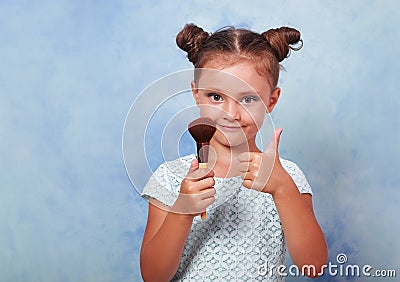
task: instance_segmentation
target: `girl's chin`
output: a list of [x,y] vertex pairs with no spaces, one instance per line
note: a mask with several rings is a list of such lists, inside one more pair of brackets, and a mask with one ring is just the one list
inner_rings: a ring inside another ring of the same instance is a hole
[[228,136],[230,137],[224,136],[215,136],[218,138],[213,139],[217,142],[227,147],[232,147],[230,148],[239,147],[249,147],[249,145],[248,141],[245,137],[241,136]]
[[221,133],[217,131],[214,136],[213,138],[214,142],[220,143],[222,145],[226,147],[231,147],[231,149],[239,149],[242,151],[261,151],[257,148],[255,140],[255,136],[252,136],[248,138],[242,134],[221,134]]

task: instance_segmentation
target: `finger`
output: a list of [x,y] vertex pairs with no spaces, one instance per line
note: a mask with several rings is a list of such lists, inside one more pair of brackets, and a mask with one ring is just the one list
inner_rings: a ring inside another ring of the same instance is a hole
[[186,194],[189,197],[194,197],[198,199],[202,199],[210,197],[215,195],[216,191],[214,187],[207,187],[201,190],[194,191],[194,193]]
[[254,177],[253,173],[249,172],[243,172],[245,173],[241,173],[241,178],[244,180],[253,180],[254,178]]
[[210,177],[213,177],[214,175],[214,174],[213,170],[201,169],[197,169],[192,172],[188,173],[189,174],[185,177],[193,181],[196,181]]
[[278,151],[279,142],[280,140],[280,136],[282,132],[282,128],[277,128],[272,136],[270,140],[270,142],[266,150],[264,151],[267,152],[274,153]]
[[252,162],[250,161],[254,160],[255,156],[259,154],[260,153],[254,152],[243,152],[245,153],[241,153],[238,158],[239,158],[240,163],[241,162]]
[[209,177],[214,177],[214,171],[211,169],[200,169],[200,172],[201,170],[204,174],[204,178]]
[[240,154],[239,154],[238,158],[240,162],[248,162],[250,159],[250,152],[245,152]]
[[189,175],[189,173],[193,173],[194,171],[198,169],[199,165],[198,166],[198,161],[196,158],[192,160],[188,173]]
[[243,173],[244,172],[248,172],[250,168],[250,162],[249,162],[244,161],[240,163],[238,167],[239,171]]
[[215,184],[215,180],[211,177],[206,178],[198,180],[191,179],[188,177],[185,179],[189,179],[188,182],[187,186],[188,188],[188,194],[197,194],[202,190],[207,189],[214,186]]
[[214,178],[210,177],[208,177],[203,179],[202,179],[196,182],[195,186],[199,191],[207,189],[214,186],[215,185],[215,181]]
[[208,207],[209,206],[215,202],[215,197],[209,197],[203,200],[204,205]]
[[201,199],[205,199],[209,198],[214,197],[214,196],[216,193],[216,191],[214,187],[210,187],[210,188],[203,190],[199,192],[199,197],[200,195]]
[[214,172],[213,170],[205,169],[198,169],[198,170],[194,172],[194,176],[198,179],[202,179],[210,177],[214,177]]
[[244,180],[243,182],[243,186],[247,188],[252,188],[253,182],[252,180]]
[[180,193],[187,195],[187,196],[196,197],[199,199],[207,198],[208,197],[215,194],[216,189],[212,186],[208,186],[206,187],[198,185],[195,185],[194,187],[193,185],[188,193]]

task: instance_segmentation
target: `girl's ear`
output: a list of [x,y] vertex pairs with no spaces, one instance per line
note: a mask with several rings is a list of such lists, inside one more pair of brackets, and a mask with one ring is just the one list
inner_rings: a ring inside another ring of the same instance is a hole
[[267,109],[269,113],[273,110],[279,99],[281,90],[278,86],[277,88],[275,88],[271,94],[270,99],[269,97],[269,102],[267,106]]
[[195,100],[197,105],[199,105],[199,97],[198,88],[196,86],[194,81],[191,81],[191,88],[193,97]]

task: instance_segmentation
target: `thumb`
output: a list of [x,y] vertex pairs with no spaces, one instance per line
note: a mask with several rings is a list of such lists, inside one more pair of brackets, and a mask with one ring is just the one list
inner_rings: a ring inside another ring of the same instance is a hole
[[278,152],[278,148],[280,140],[280,137],[283,130],[281,129],[283,128],[277,128],[272,136],[270,140],[270,142],[265,152],[273,153]]
[[198,169],[199,167],[197,158],[196,158],[194,159],[193,159],[190,166],[188,174],[189,173],[191,173]]

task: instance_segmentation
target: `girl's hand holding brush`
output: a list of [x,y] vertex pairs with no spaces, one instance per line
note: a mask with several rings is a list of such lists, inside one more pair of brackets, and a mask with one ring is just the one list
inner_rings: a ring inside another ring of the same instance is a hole
[[201,214],[206,208],[212,204],[215,200],[214,196],[216,192],[215,188],[213,187],[215,183],[214,178],[213,179],[214,174],[212,170],[203,169],[199,169],[198,159],[194,159],[191,164],[188,173],[181,183],[180,193],[172,208],[172,211],[177,213],[184,214],[188,214],[194,216]]

